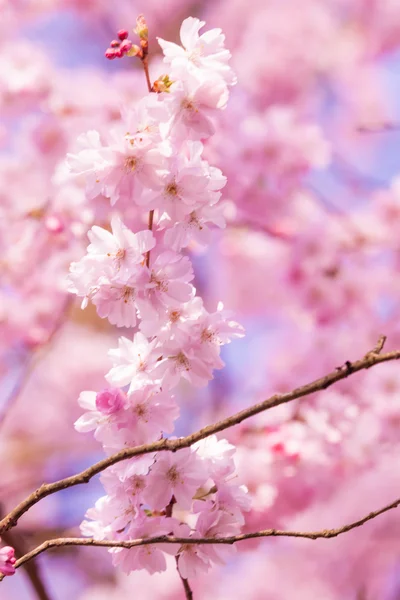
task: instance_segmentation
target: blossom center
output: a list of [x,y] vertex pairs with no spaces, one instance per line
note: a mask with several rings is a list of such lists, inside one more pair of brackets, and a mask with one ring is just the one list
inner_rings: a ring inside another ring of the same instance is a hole
[[171,196],[175,196],[174,197],[178,195],[178,187],[175,181],[168,184],[165,189],[166,193]]
[[190,368],[190,364],[188,359],[182,351],[180,351],[177,355],[173,357],[175,361],[178,368],[182,368],[189,372]]
[[177,483],[178,479],[179,481],[179,476],[180,476],[176,466],[175,465],[171,467],[170,468],[167,472],[167,477],[168,479],[172,484]]
[[171,323],[175,323],[179,320],[181,315],[180,311],[176,310],[170,312],[169,319]]
[[164,279],[158,276],[153,272],[152,272],[150,280],[150,282],[155,284],[158,291],[165,292],[169,291],[168,290],[168,282]]
[[136,170],[138,164],[138,160],[136,157],[132,156],[125,158],[125,170],[128,172],[132,172]]
[[197,110],[193,101],[193,100],[187,97],[183,99],[181,103],[181,106],[183,110],[187,110],[195,112],[197,112]]
[[138,417],[144,419],[142,420],[146,420],[145,418],[148,412],[147,407],[145,406],[146,405],[142,403],[135,406],[134,411]]
[[125,304],[127,303],[134,298],[135,294],[135,289],[131,287],[127,286],[125,286],[122,291],[122,298]]

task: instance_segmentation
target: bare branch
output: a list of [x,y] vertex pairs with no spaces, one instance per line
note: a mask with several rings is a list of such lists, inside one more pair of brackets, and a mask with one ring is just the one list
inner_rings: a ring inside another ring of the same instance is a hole
[[87,483],[95,476],[114,464],[130,458],[162,451],[175,451],[186,448],[203,439],[232,427],[251,417],[277,406],[328,388],[335,383],[357,372],[364,370],[381,363],[400,359],[400,351],[394,351],[384,354],[377,352],[383,345],[382,337],[376,347],[361,359],[354,362],[346,361],[344,365],[337,368],[332,372],[310,383],[295,389],[290,392],[274,395],[268,399],[243,410],[214,424],[205,427],[200,430],[185,437],[172,440],[162,439],[152,443],[125,449],[96,463],[78,474],[60,480],[53,483],[44,484],[27,497],[0,521],[0,535],[17,524],[20,517],[42,499],[59,491],[78,485]]
[[[272,529],[263,530],[255,532],[226,537],[203,538],[187,537],[179,537],[164,535],[127,541],[96,540],[92,538],[61,538],[45,541],[21,558],[16,563],[16,569],[42,553],[50,549],[68,546],[89,546],[113,548],[124,548],[129,549],[140,546],[160,543],[185,545],[189,544],[194,545],[226,544],[231,545],[243,541],[251,539],[269,537],[286,537],[303,538],[313,540],[322,538],[326,539],[333,538],[359,527],[382,514],[400,506],[400,498],[378,510],[370,513],[358,520],[351,523],[335,529],[326,529],[318,531],[307,532],[297,531],[288,531]],[[0,582],[2,578],[0,575]]]

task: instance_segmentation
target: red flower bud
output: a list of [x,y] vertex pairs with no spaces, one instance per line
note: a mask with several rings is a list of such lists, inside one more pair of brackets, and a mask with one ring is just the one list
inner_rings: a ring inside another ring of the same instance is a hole
[[129,34],[127,30],[123,29],[120,29],[117,34],[119,39],[122,41],[126,39],[127,38]]
[[105,57],[110,60],[115,59],[117,55],[116,56],[116,51],[112,48],[108,48],[105,53]]
[[120,50],[124,53],[128,52],[132,47],[132,42],[129,40],[124,40],[120,45]]

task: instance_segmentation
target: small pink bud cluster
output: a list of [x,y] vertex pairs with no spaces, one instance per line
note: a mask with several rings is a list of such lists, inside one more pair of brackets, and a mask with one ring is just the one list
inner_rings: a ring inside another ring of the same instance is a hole
[[[194,240],[204,245],[209,241],[210,225],[224,226],[225,222],[219,201],[226,179],[219,169],[209,164],[203,156],[203,141],[213,136],[215,115],[225,107],[235,77],[228,64],[230,53],[224,47],[224,37],[218,28],[199,35],[203,23],[191,17],[182,23],[181,35],[185,48],[159,39],[170,73],[160,78],[157,93],[149,93],[135,107],[124,110],[121,125],[104,141],[96,131],[90,131],[79,139],[81,151],[68,157],[70,171],[86,179],[88,197],[107,196],[112,204],[136,206],[137,212],[151,213],[149,229],[132,232],[116,213],[111,220],[111,231],[95,226],[89,231],[90,244],[84,257],[70,266],[70,290],[82,298],[83,309],[91,300],[102,318],[119,327],[138,327],[133,337],[120,337],[118,347],[109,352],[113,365],[106,377],[111,387],[100,392],[86,391],[81,393],[79,403],[86,411],[74,425],[79,432],[92,431],[107,453],[151,442],[172,433],[179,409],[172,391],[183,380],[196,387],[206,386],[213,377],[214,370],[225,366],[220,356],[222,346],[243,335],[243,328],[230,318],[220,303],[215,312],[208,312],[193,285],[193,268],[184,251]],[[123,540],[167,534],[197,537],[213,537],[238,534],[244,522],[243,511],[250,509],[247,489],[238,483],[233,456],[236,448],[214,436],[175,453],[159,452],[115,465],[101,476],[106,493],[87,514],[88,520],[81,525],[83,533],[99,539]],[[112,548],[113,560],[125,570],[146,569],[151,573],[166,569],[165,552],[177,556],[181,575],[188,578],[223,560],[228,548],[213,545],[182,547],[154,545],[130,549]],[[144,52],[148,42],[148,32],[144,19],[139,17],[136,28]],[[127,40],[125,30],[118,36]]]
[[146,22],[142,14],[137,19],[137,25],[134,31],[138,36],[140,40],[140,47],[127,38],[130,36],[128,31],[124,29],[119,30],[117,36],[119,40],[112,40],[109,47],[105,53],[105,57],[110,60],[117,58],[121,58],[126,55],[131,56],[137,56],[142,59],[147,55],[148,49],[148,30]]
[[15,568],[16,561],[14,547],[6,546],[0,549],[0,573],[6,576],[14,575],[16,569]]
[[122,58],[126,54],[132,49],[133,43],[128,38],[129,34],[127,30],[122,29],[118,31],[118,40],[112,40],[109,47],[105,53],[105,57],[111,60],[115,58]]

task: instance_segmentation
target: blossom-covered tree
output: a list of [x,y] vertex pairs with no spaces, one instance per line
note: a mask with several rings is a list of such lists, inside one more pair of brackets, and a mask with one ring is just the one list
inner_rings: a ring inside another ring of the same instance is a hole
[[[139,588],[145,598],[345,598],[394,600],[398,595],[397,476],[396,464],[400,407],[398,368],[399,348],[397,271],[398,167],[396,159],[397,128],[396,95],[389,82],[400,41],[399,7],[391,1],[305,0],[202,3],[148,2],[134,30],[123,29],[144,7],[125,3],[46,1],[0,4],[0,111],[6,117],[1,128],[0,313],[1,435],[3,458],[0,573],[7,577],[23,566],[33,591],[26,590],[19,574],[0,583],[5,598],[127,599]],[[100,474],[100,482],[81,487]]]

